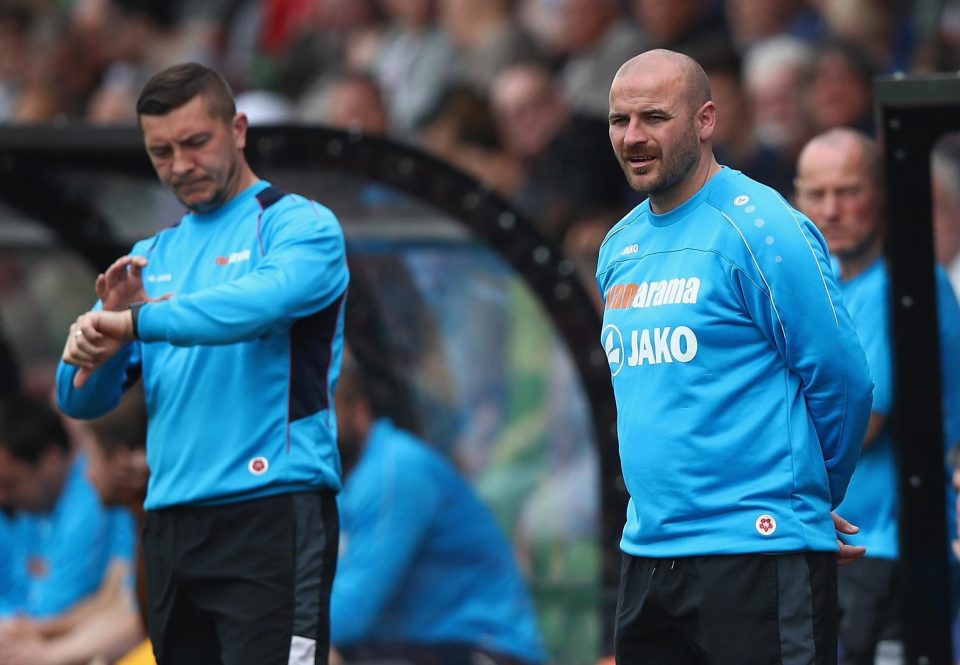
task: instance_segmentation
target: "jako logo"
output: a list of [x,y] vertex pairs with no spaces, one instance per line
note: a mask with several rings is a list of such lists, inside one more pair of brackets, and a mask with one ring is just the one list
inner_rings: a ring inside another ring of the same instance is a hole
[[639,252],[639,246],[636,242],[623,248],[620,254],[622,256],[635,254]]
[[682,363],[690,362],[696,356],[698,349],[698,340],[693,330],[686,326],[633,330],[630,336],[629,356],[625,356],[626,350],[622,334],[618,327],[611,323],[603,328],[601,336],[603,346],[606,353],[612,376],[616,376],[625,365],[631,367],[677,362]]
[[216,265],[227,265],[246,261],[250,259],[251,253],[249,249],[232,253],[227,257],[217,257],[215,260]]
[[625,356],[625,352],[622,335],[619,329],[614,324],[609,324],[603,328],[601,335],[602,342],[609,364],[612,376],[616,376],[624,365]]

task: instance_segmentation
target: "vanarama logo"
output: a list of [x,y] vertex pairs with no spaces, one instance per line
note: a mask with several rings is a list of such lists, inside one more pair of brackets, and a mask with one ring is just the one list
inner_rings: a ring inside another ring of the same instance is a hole
[[698,277],[689,277],[637,283],[617,284],[606,291],[605,308],[611,310],[633,308],[644,308],[672,304],[693,304],[697,303],[701,282]]
[[251,253],[249,249],[248,249],[233,253],[226,257],[222,256],[216,258],[215,261],[216,265],[222,266],[246,261],[250,259]]
[[624,337],[617,325],[609,324],[602,329],[601,339],[608,361],[612,376],[616,376],[625,366],[630,367],[678,362],[686,364],[696,357],[698,350],[698,340],[693,330],[686,326],[667,327],[648,329],[635,329],[630,333],[628,350],[624,342]]

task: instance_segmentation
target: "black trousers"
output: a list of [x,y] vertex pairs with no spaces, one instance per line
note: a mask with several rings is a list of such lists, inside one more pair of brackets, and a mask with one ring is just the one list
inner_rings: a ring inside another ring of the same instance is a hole
[[615,631],[615,654],[618,665],[835,665],[837,661],[837,562],[833,552],[803,552],[784,554],[687,557],[674,559],[623,557]]
[[335,571],[340,524],[333,492],[285,494],[221,506],[204,507],[190,506],[148,512],[144,528],[144,545],[147,571],[149,631],[159,665],[276,665],[327,664],[329,649],[329,597]]
[[509,655],[490,651],[477,645],[453,642],[433,644],[374,644],[341,648],[340,652],[347,665],[535,665]]
[[842,647],[844,665],[873,665],[878,641],[883,640],[901,640],[899,613],[899,594],[897,574],[898,566],[895,560],[866,557],[854,564],[839,570],[838,597],[840,620],[839,636]]

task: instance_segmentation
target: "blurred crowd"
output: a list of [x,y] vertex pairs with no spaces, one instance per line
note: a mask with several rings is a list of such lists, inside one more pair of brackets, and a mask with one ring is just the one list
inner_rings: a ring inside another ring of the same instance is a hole
[[421,147],[456,164],[505,196],[588,264],[599,237],[637,200],[624,184],[606,137],[607,92],[616,69],[629,57],[648,48],[664,47],[690,54],[707,68],[721,112],[716,142],[720,160],[790,195],[798,150],[813,134],[838,125],[872,131],[871,80],[877,73],[951,71],[960,68],[960,2],[888,0],[189,0],[5,0],[0,6],[0,123],[135,123],[134,99],[149,76],[168,65],[192,59],[224,72],[253,123],[320,123],[388,136]]

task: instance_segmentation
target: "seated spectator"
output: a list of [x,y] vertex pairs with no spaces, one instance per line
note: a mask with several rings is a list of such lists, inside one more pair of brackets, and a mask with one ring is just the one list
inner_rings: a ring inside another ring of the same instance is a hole
[[[17,633],[5,635],[4,646],[0,647],[0,665],[70,665],[102,659],[111,663],[143,639],[145,623],[137,609],[138,602],[132,587],[133,570],[129,561],[113,560],[106,578],[95,594],[56,620],[19,625]],[[101,418],[89,422],[85,444],[89,457],[87,476],[106,506],[124,506],[141,517],[148,473],[145,459],[146,417],[141,389],[133,388],[123,396],[118,408]],[[120,661],[121,665],[133,665],[152,662],[152,650],[148,649],[149,661]],[[140,593],[139,606],[145,608],[145,593]]]
[[744,50],[762,41],[781,35],[787,35],[811,42],[819,38],[823,30],[822,21],[813,9],[803,0],[724,0],[727,21],[734,44],[739,50]]
[[523,64],[506,69],[496,79],[491,91],[491,106],[500,141],[507,153],[518,161],[523,171],[515,189],[508,193],[522,211],[540,223],[543,230],[555,237],[559,236],[561,226],[585,209],[613,209],[616,219],[627,209],[619,165],[610,146],[607,124],[603,119],[572,112],[547,68],[537,64]]
[[522,26],[513,20],[511,12],[512,0],[438,0],[440,22],[454,47],[453,57],[448,64],[449,84],[471,87],[478,94],[485,95],[496,75],[510,65],[536,58],[538,54],[535,42]]
[[389,100],[390,129],[402,133],[411,131],[435,103],[449,79],[449,66],[454,53],[454,47],[437,22],[434,0],[385,0],[381,3],[388,20],[386,28],[378,43],[369,66]]
[[492,114],[485,97],[468,87],[454,86],[444,92],[437,105],[426,117],[422,126],[418,128],[419,141],[426,150],[460,168],[483,183],[501,192],[514,191],[522,177],[522,169],[515,159],[503,150],[498,138]]
[[630,4],[632,12],[651,48],[663,48],[691,55],[729,47],[730,40],[722,18],[718,14],[715,3],[708,0],[632,0]]
[[339,501],[341,516],[340,556],[331,598],[331,641],[347,663],[392,661],[412,664],[449,663],[541,663],[545,661],[533,608],[509,545],[489,510],[448,461],[433,448],[374,413],[363,377],[354,361],[346,357],[335,398],[341,452],[346,479]]
[[786,197],[792,196],[794,168],[779,152],[759,139],[754,124],[753,111],[742,85],[740,60],[733,52],[723,52],[701,60],[709,77],[713,101],[717,104],[718,110],[713,138],[716,157],[720,163],[739,170],[751,177],[775,189]]
[[388,127],[388,114],[380,87],[375,79],[369,75],[356,73],[347,73],[328,82],[313,94],[307,95],[299,104],[298,117],[303,121],[328,125],[343,129],[377,135],[386,134]]
[[559,73],[559,82],[570,105],[575,111],[607,120],[610,84],[623,62],[648,48],[645,38],[633,21],[621,15],[619,0],[560,0],[561,36],[559,47],[566,59]]
[[0,629],[0,662],[37,665],[42,662],[35,655],[39,641],[69,624],[74,613],[86,613],[95,602],[95,592],[103,585],[113,589],[120,588],[133,560],[134,536],[132,519],[127,511],[103,508],[84,475],[88,459],[73,452],[65,430],[57,414],[46,403],[26,398],[10,398],[0,406],[0,504],[17,512],[10,525],[9,581],[1,619],[7,620]]
[[794,37],[781,36],[762,41],[752,46],[744,55],[742,70],[745,89],[747,93],[758,139],[776,151],[787,164],[793,165],[801,149],[811,135],[810,123],[805,111],[803,94],[812,64],[813,56],[812,48],[804,42]]
[[842,127],[855,129],[868,134],[873,134],[873,104],[872,89],[874,73],[873,65],[858,46],[850,42],[832,40],[818,45],[815,50],[806,102],[809,115],[815,131],[819,132]]

